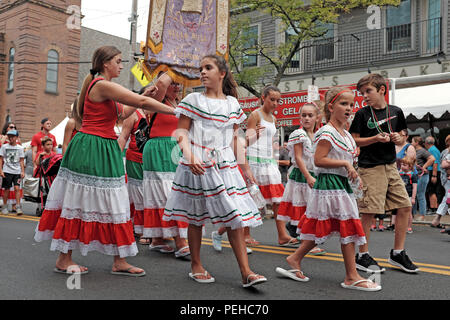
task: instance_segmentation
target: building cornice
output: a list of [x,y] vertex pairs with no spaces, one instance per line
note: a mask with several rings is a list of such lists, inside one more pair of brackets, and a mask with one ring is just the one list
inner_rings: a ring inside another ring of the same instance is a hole
[[7,4],[2,7],[0,7],[0,14],[1,14],[12,9],[28,3],[40,6],[49,9],[56,11],[61,13],[68,14],[66,8],[62,8],[52,4],[46,3],[45,1],[37,0],[19,0],[11,3]]

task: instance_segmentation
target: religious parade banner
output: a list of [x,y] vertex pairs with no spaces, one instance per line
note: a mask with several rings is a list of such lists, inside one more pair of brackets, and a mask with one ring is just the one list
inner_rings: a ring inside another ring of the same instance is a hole
[[[308,102],[308,90],[286,93],[282,93],[279,107],[273,112],[277,120],[276,127],[284,126],[300,126],[300,107]],[[256,109],[260,107],[260,99],[256,97],[252,97],[250,98],[244,98],[238,100],[243,110],[247,115]],[[352,85],[341,86],[351,89],[355,95],[355,99],[353,111],[354,113],[366,105],[361,94],[360,94],[356,88],[356,84],[350,84]],[[319,88],[320,99],[324,101],[324,96],[329,87]],[[389,94],[386,94],[385,99],[388,104],[389,102]],[[389,92],[388,88],[387,92]]]
[[198,68],[202,57],[208,54],[217,54],[223,56],[227,59],[228,47],[229,13],[229,0],[151,0],[150,6],[145,55],[142,68],[147,78],[152,79],[162,71],[167,73],[177,82],[187,87],[200,85],[200,76]]

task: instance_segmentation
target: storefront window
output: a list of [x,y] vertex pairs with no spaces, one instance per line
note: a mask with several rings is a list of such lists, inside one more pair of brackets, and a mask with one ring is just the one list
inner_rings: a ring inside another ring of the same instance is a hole
[[387,10],[386,24],[387,28],[386,30],[387,34],[387,51],[398,51],[411,49],[411,0],[402,0],[402,1],[399,7],[388,7]]
[[[259,35],[259,27],[258,25],[254,25],[247,28],[243,31],[243,36],[245,40],[244,49],[243,47],[245,53],[246,50],[253,51],[254,51],[258,43]],[[243,66],[246,67],[250,67],[257,66],[258,64],[258,55],[256,54],[250,54],[244,53],[243,61]]]
[[441,32],[441,0],[428,0],[428,23],[427,30],[428,28],[427,39],[427,49],[429,50],[437,48],[440,48],[441,38],[440,34]]

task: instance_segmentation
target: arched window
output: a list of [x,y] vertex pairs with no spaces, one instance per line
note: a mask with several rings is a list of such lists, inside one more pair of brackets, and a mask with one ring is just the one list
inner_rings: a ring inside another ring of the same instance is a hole
[[59,55],[57,51],[55,50],[49,50],[48,55],[47,73],[46,80],[46,92],[55,93],[57,93],[58,85],[58,66],[57,62],[59,61]]
[[12,46],[9,51],[9,61],[11,62],[9,65],[8,72],[7,91],[9,91],[13,90],[14,86],[14,68],[15,70],[14,62],[15,50]]

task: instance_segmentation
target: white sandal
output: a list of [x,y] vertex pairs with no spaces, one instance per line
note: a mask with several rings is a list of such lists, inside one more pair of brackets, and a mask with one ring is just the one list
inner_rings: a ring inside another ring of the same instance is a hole
[[[185,257],[189,255],[190,255],[190,250],[186,251],[184,250],[189,249],[189,246],[186,246],[182,248],[175,252],[175,258],[180,258]],[[183,252],[184,251],[186,252]]]
[[378,291],[382,289],[381,285],[377,285],[377,286],[372,288],[368,287],[361,287],[356,285],[363,282],[366,282],[375,283],[371,280],[367,279],[363,279],[361,280],[355,281],[355,282],[349,285],[346,285],[343,281],[341,284],[342,287],[346,289],[351,289],[364,291],[371,292]]
[[215,278],[211,277],[212,278],[202,279],[196,278],[199,276],[205,276],[205,278],[208,274],[208,271],[207,273],[206,269],[204,273],[198,273],[192,274],[194,273],[189,273],[189,277],[196,281],[196,282],[203,283],[211,283],[215,282]]

